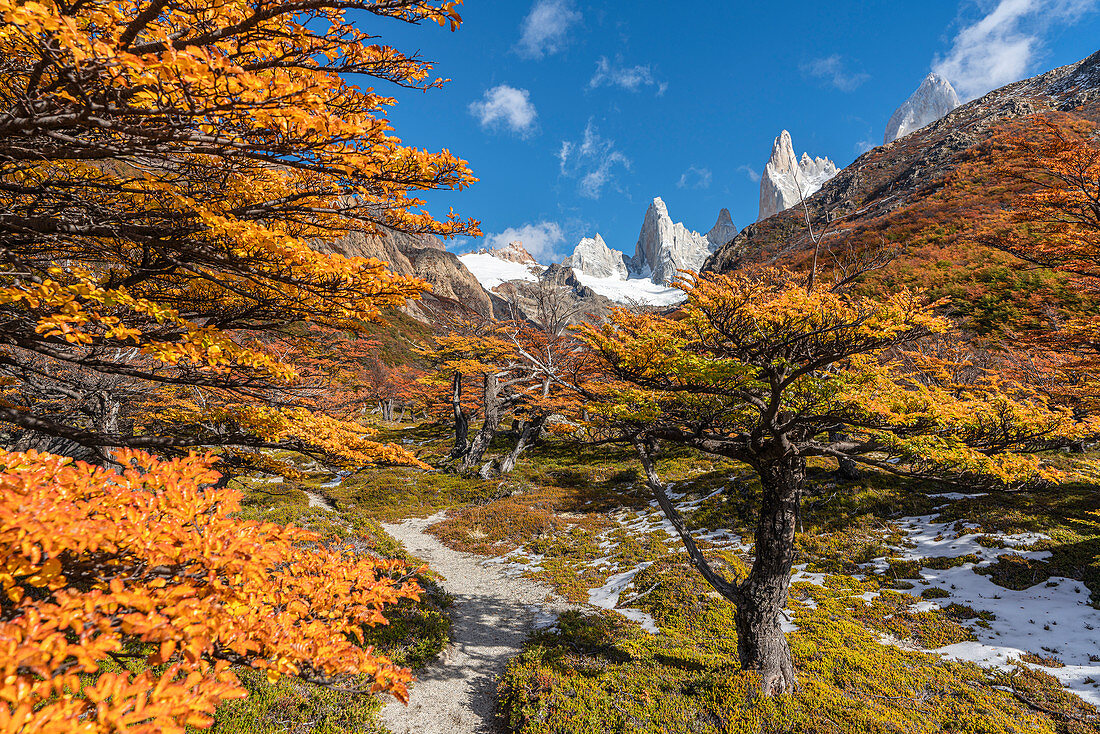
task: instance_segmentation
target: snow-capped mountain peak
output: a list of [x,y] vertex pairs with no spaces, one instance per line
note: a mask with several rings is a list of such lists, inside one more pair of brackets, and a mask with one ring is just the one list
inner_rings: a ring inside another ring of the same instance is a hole
[[958,96],[948,80],[934,72],[928,74],[914,93],[893,114],[888,122],[884,137],[884,145],[942,118],[961,104]]
[[773,141],[772,153],[761,177],[760,202],[758,222],[800,203],[803,198],[808,198],[837,173],[837,168],[829,158],[813,157],[804,152],[801,158],[796,157],[791,136],[786,129]]

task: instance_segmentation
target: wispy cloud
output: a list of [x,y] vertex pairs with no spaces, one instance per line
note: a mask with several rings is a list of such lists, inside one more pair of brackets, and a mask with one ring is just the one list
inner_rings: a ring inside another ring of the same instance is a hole
[[604,86],[616,86],[637,93],[642,87],[655,87],[658,96],[662,96],[669,86],[664,82],[660,82],[656,80],[649,65],[640,65],[628,66],[624,64],[621,56],[617,56],[613,63],[605,56],[601,56],[597,62],[597,68],[588,85],[589,90]]
[[761,174],[751,166],[747,164],[743,164],[736,169],[740,172],[742,172],[753,182],[759,182],[761,178]]
[[866,73],[849,70],[843,58],[837,53],[829,56],[814,59],[800,65],[800,70],[804,76],[821,80],[844,92],[852,92],[869,79],[870,75]]
[[537,259],[559,254],[559,247],[565,240],[563,230],[556,222],[548,221],[542,221],[534,223],[526,223],[519,227],[510,227],[498,233],[487,234],[485,241],[487,246],[494,248],[504,247],[512,242],[519,241],[528,252]]
[[1086,14],[1097,9],[1098,0],[998,0],[995,4],[988,2],[977,4],[982,17],[962,27],[954,38],[949,53],[935,58],[932,69],[948,79],[964,99],[972,99],[996,88],[1026,77],[1043,48],[1043,36],[1053,26],[1063,27],[1073,24]]
[[569,29],[582,19],[581,14],[574,9],[572,0],[537,0],[521,25],[521,36],[516,45],[516,50],[522,57],[538,59],[557,52],[567,43]]
[[618,189],[616,174],[617,169],[629,170],[632,162],[622,153],[616,149],[614,141],[601,136],[595,126],[591,119],[587,122],[581,141],[563,141],[558,154],[561,175],[578,179],[578,190],[581,195],[593,199],[598,199],[607,185]]
[[483,128],[490,129],[505,128],[526,138],[534,131],[537,117],[537,111],[531,102],[528,90],[516,88],[502,84],[485,91],[482,99],[471,103],[468,108],[470,113],[477,119]]
[[854,147],[858,155],[860,155],[869,151],[876,147],[878,143],[870,139],[861,139],[855,143]]
[[677,188],[706,189],[711,185],[712,177],[712,172],[709,168],[699,167],[692,165],[682,174],[677,184]]

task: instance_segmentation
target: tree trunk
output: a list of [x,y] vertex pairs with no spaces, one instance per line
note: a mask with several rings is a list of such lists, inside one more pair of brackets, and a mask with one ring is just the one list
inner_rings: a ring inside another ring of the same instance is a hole
[[[854,481],[861,478],[861,474],[858,465],[852,459],[845,457],[837,457],[838,466],[837,475],[839,479],[846,481]],[[847,439],[846,435],[837,431],[830,431],[829,436],[830,442]]]
[[519,432],[515,445],[511,452],[501,460],[499,470],[500,474],[507,474],[513,469],[519,457],[528,447],[532,445],[541,433],[548,416],[538,416],[531,420],[524,422],[522,428]]
[[463,409],[461,401],[462,395],[462,375],[456,371],[453,376],[452,403],[454,418],[454,443],[449,458],[456,459],[466,454],[468,450],[468,438],[469,420]]
[[[106,391],[99,391],[95,397],[97,404],[95,423],[98,431],[107,434],[119,434],[119,419],[121,407],[120,401]],[[102,457],[102,466],[107,467],[115,463],[115,458],[117,447],[106,446],[100,447],[99,452]]]
[[740,586],[740,601],[737,605],[735,616],[738,634],[738,650],[742,668],[760,673],[762,690],[766,696],[789,692],[796,684],[791,652],[781,626],[783,611],[787,603],[790,578],[794,556],[794,542],[800,496],[805,475],[805,459],[796,455],[786,455],[772,461],[763,461],[755,466],[762,481],[761,503],[755,535],[755,560],[749,576]]
[[483,404],[484,418],[482,426],[473,439],[460,467],[462,472],[470,472],[481,460],[498,430],[501,418],[501,404],[499,380],[495,374],[488,374],[484,377],[483,388]]
[[755,561],[747,579],[738,585],[712,567],[695,542],[654,469],[652,458],[653,443],[637,438],[633,440],[647,478],[662,510],[682,539],[692,564],[709,584],[725,598],[734,603],[741,668],[758,672],[761,678],[761,688],[764,695],[781,694],[794,688],[796,681],[791,653],[781,625],[783,611],[786,605],[794,554],[794,541],[799,501],[805,477],[805,463],[803,457],[792,455],[752,462],[762,481],[761,503],[755,537]]

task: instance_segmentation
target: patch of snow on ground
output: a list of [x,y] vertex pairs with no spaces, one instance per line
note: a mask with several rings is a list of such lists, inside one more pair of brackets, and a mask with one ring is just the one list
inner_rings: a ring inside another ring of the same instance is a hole
[[[466,266],[484,288],[488,290],[510,280],[538,281],[537,275],[531,270],[536,267],[503,260],[488,254],[469,254],[459,257],[460,261]],[[539,271],[545,268],[537,266]]]
[[597,293],[619,303],[635,301],[651,305],[663,306],[676,304],[685,300],[685,294],[680,289],[656,284],[647,278],[632,278],[625,280],[614,278],[599,278],[574,270],[577,279],[584,285],[591,288]]
[[322,488],[333,488],[339,486],[346,477],[350,475],[351,472],[339,472],[332,478],[321,485]]
[[956,603],[996,615],[987,627],[968,625],[978,640],[939,648],[933,651],[955,659],[970,661],[989,667],[1012,667],[1024,652],[1054,656],[1066,664],[1062,668],[1039,666],[1088,702],[1100,706],[1100,688],[1086,680],[1100,681],[1100,660],[1089,660],[1100,652],[1100,611],[1088,605],[1089,592],[1083,583],[1062,577],[1054,577],[1020,592],[995,585],[988,576],[975,573],[976,568],[992,565],[1000,555],[1013,554],[1040,561],[1051,554],[1047,551],[1025,551],[1019,550],[1048,537],[1039,533],[987,534],[1007,544],[1006,548],[986,548],[975,542],[979,534],[965,533],[957,537],[952,523],[933,523],[933,516],[905,517],[899,522],[915,546],[904,550],[902,557],[909,560],[938,556],[957,557],[973,553],[979,557],[979,561],[944,570],[923,568],[920,575],[931,584],[919,584],[905,592],[917,596],[926,588],[941,588],[950,595],[934,602],[919,601],[913,608],[916,612]]
[[625,572],[611,576],[602,587],[589,590],[589,603],[600,608],[614,611],[631,620],[641,623],[643,630],[656,635],[659,631],[655,624],[655,620],[648,614],[640,610],[627,608],[617,609],[620,596],[625,589],[632,585],[635,576],[641,571],[652,565],[652,561],[644,562]]
[[520,576],[528,572],[535,572],[541,569],[541,564],[545,556],[541,554],[528,553],[524,548],[517,548],[501,556],[490,558],[483,562],[487,564],[502,564],[504,575],[511,577]]

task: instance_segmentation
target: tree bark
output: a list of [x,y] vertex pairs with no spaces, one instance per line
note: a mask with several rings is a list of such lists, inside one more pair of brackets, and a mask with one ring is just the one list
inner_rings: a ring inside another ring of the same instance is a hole
[[512,451],[501,460],[499,470],[500,474],[507,474],[512,470],[521,454],[536,441],[542,430],[548,416],[542,415],[524,422],[518,433],[516,443]]
[[[837,457],[838,464],[837,475],[839,479],[847,481],[854,481],[861,478],[861,474],[858,465],[850,458],[841,456]],[[847,439],[846,435],[837,431],[830,431],[829,436],[830,442],[834,443],[838,441]]]
[[468,432],[469,426],[469,419],[462,408],[462,376],[458,371],[453,374],[452,403],[454,418],[454,443],[448,458],[456,459],[466,454],[469,446]]
[[[94,397],[97,404],[95,421],[96,429],[102,434],[112,435],[118,433],[121,402],[107,391],[98,391]],[[101,463],[104,467],[108,467],[115,463],[114,459],[118,447],[105,446],[98,449],[102,459]]]
[[799,500],[805,476],[805,460],[796,454],[789,454],[773,460],[764,460],[754,465],[762,482],[761,503],[755,535],[755,559],[749,576],[739,587],[741,600],[737,605],[735,616],[738,634],[738,650],[742,668],[760,673],[762,692],[766,695],[780,694],[795,688],[796,680],[791,652],[781,626],[783,611],[786,606],[794,555],[794,541],[797,522]]
[[494,374],[488,374],[484,377],[483,388],[483,404],[484,418],[482,426],[475,436],[460,466],[462,472],[469,472],[478,465],[496,434],[499,428],[502,402],[500,396],[500,386],[498,377]]
[[671,501],[653,466],[651,448],[643,439],[635,439],[633,443],[642,461],[648,484],[653,490],[661,508],[682,539],[692,564],[712,587],[735,605],[739,657],[742,669],[757,671],[761,678],[761,690],[764,695],[776,695],[794,689],[796,682],[792,656],[782,628],[782,615],[787,602],[790,578],[794,557],[794,543],[799,501],[805,477],[805,459],[795,453],[770,459],[764,455],[752,463],[762,481],[761,503],[755,535],[755,558],[749,577],[737,585],[714,569],[695,543],[683,519]]

